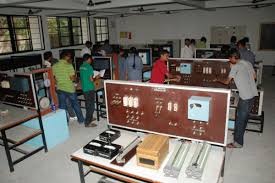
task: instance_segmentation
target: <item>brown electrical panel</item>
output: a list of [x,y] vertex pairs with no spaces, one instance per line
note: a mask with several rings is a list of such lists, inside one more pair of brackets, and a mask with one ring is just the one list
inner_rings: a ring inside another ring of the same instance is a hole
[[180,59],[170,58],[168,64],[168,68],[170,73],[174,75],[178,75],[182,77],[181,78],[180,82],[170,82],[170,84],[182,85],[195,86],[209,87],[220,88],[236,88],[234,82],[233,82],[229,85],[225,85],[221,83],[214,81],[214,79],[225,79],[227,78],[230,71],[230,65],[228,61],[229,60],[223,59],[217,60],[211,59]]
[[182,137],[192,139],[204,140],[218,144],[225,145],[226,139],[225,140],[227,129],[226,125],[228,118],[228,112],[230,97],[230,90],[210,88],[165,85],[133,82],[113,81],[106,81],[105,85],[108,119],[109,125],[116,125],[122,127],[130,128]]

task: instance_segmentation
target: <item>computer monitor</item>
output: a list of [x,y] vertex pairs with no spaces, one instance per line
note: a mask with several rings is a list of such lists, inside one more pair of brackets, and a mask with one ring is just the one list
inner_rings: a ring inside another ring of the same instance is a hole
[[104,79],[112,79],[112,58],[110,57],[104,57],[96,56],[98,57],[93,57],[93,61],[92,66],[95,71],[98,71],[105,70],[105,72],[103,78]]
[[143,49],[138,49],[138,54],[141,58],[143,63],[143,65],[151,66],[152,64],[152,58],[151,49],[149,48],[145,48]]

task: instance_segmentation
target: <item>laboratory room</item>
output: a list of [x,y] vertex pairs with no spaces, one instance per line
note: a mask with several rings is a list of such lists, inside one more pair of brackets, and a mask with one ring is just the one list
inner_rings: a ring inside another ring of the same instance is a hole
[[274,152],[275,84],[275,0],[84,0],[0,0],[0,183],[118,183],[123,182],[134,183],[274,183],[275,165]]

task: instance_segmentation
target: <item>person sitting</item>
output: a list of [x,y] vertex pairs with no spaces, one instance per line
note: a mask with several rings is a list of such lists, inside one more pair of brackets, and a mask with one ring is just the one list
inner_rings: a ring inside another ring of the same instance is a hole
[[201,37],[200,41],[196,44],[196,47],[199,48],[206,48],[206,44],[207,40],[205,37]]

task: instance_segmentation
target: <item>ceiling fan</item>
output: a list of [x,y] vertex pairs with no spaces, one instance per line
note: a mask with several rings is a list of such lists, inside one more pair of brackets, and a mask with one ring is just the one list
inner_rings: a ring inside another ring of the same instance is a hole
[[131,11],[137,11],[141,13],[153,10],[155,10],[155,8],[150,8],[144,9],[143,6],[138,7],[140,8],[134,9]]
[[38,9],[34,10],[33,9],[29,9],[27,14],[30,15],[32,15],[42,12],[42,9]]
[[93,0],[89,0],[87,6],[93,6],[105,4],[111,3],[111,0],[101,1],[94,2]]

